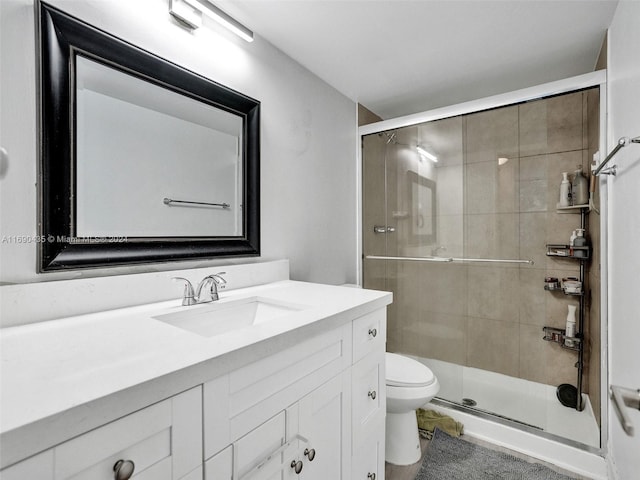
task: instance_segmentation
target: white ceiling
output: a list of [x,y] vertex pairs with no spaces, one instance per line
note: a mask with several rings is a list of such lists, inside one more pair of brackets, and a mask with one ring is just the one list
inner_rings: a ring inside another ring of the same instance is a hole
[[612,19],[618,0],[412,0],[222,0],[215,2],[228,13],[341,92],[386,119],[510,91],[593,71],[606,30]]

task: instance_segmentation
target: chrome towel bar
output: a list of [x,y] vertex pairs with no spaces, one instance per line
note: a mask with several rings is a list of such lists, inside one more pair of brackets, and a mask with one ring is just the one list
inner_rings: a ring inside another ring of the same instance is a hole
[[166,205],[170,205],[174,203],[183,204],[199,205],[212,206],[216,206],[221,207],[226,209],[230,208],[230,204],[226,203],[216,203],[204,202],[192,201],[176,200],[165,197],[162,202]]
[[[617,145],[614,148],[604,160],[593,172],[593,176],[598,176],[602,170],[607,164],[617,153],[620,149],[632,143],[640,143],[640,137],[631,138],[625,137],[621,137],[618,141]],[[615,166],[601,173],[608,174],[616,174]]]
[[634,427],[629,417],[624,409],[625,406],[633,409],[640,410],[640,389],[636,390],[631,389],[614,385],[610,385],[610,389],[611,397],[614,409],[625,433],[630,436],[634,436]]
[[526,259],[525,260],[519,259],[494,259],[472,258],[455,258],[455,257],[451,259],[455,262],[467,262],[490,263],[505,263],[524,264],[533,265],[535,261]]
[[472,258],[441,257],[411,257],[385,256],[367,255],[364,259],[381,260],[417,261],[430,262],[466,262],[489,263],[506,263],[527,264],[532,265],[535,263],[531,260],[509,259],[494,259]]
[[412,261],[435,262],[452,262],[453,260],[452,258],[440,257],[403,257],[385,256],[381,256],[369,255],[364,257],[367,259],[380,260],[399,260]]

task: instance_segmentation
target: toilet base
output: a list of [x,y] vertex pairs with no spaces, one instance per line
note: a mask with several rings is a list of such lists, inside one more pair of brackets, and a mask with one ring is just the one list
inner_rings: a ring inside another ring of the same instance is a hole
[[391,413],[387,412],[386,421],[385,461],[395,465],[410,465],[419,461],[421,457],[421,451],[416,414],[415,409],[405,413]]

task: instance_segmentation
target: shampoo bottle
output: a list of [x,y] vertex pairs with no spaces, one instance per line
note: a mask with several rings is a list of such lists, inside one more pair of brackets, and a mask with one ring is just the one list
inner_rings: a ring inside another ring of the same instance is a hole
[[560,187],[559,207],[566,207],[570,206],[571,185],[568,178],[568,172],[562,172],[563,178]]
[[[566,323],[565,337],[576,337],[576,305],[568,305],[568,313]],[[571,338],[565,338],[565,345],[571,347],[575,346],[574,340]]]
[[571,199],[573,205],[584,205],[588,204],[589,198],[589,183],[587,179],[582,172],[582,165],[578,165],[576,171],[575,169],[573,180],[571,186]]
[[[584,235],[585,229],[576,229],[576,238],[574,239],[573,246],[576,247],[583,247],[587,246],[587,240]],[[583,249],[578,249],[574,248],[574,256],[579,257],[587,257],[587,251]]]

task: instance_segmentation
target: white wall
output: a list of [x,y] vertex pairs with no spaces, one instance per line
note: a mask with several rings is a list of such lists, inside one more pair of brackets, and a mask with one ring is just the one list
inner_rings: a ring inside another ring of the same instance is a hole
[[[356,183],[356,105],[257,35],[251,45],[217,28],[216,23],[205,18],[205,26],[192,34],[179,26],[168,14],[168,0],[49,0],[52,4],[94,25],[156,54],[261,101],[261,126],[262,144],[261,193],[262,259],[290,258],[292,279],[339,284],[356,281],[356,211],[354,187]],[[36,186],[36,104],[35,53],[33,0],[1,0],[0,67],[0,145],[8,151],[8,170],[0,172],[0,253],[0,282],[28,282],[188,268],[197,266],[247,263],[250,259],[186,262],[36,275],[36,248],[34,244],[16,243],[13,236],[31,237],[37,234]]]
[[[618,176],[609,179],[609,329],[610,383],[634,389],[640,388],[640,362],[638,354],[640,347],[640,300],[638,282],[640,268],[640,145],[633,144],[622,149],[612,162],[618,165]],[[611,147],[622,136],[635,137],[640,135],[640,2],[622,0],[619,4],[609,31],[608,76],[608,142]],[[626,409],[635,426],[636,434],[633,438],[624,435],[610,403],[609,408],[610,458],[620,480],[638,478],[640,465],[640,412]]]
[[[90,90],[82,90],[77,93],[77,151],[79,160],[76,167],[77,188],[76,231],[78,236],[99,237],[173,236],[178,232],[184,236],[242,236],[242,223],[235,218],[241,215],[242,196],[237,188],[242,178],[241,157],[238,150],[240,136],[235,136],[171,115]],[[165,205],[163,199],[169,199],[230,204],[229,208],[195,206],[191,205]]]

